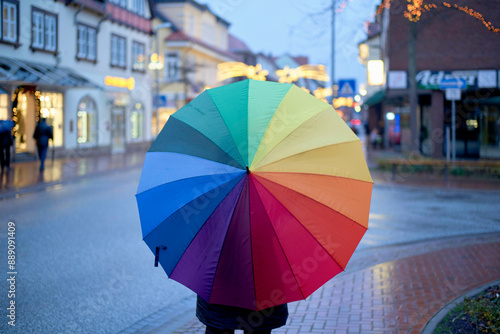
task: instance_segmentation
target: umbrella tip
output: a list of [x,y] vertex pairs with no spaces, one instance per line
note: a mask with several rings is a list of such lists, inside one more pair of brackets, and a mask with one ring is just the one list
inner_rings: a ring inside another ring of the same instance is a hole
[[246,170],[247,174],[250,174],[250,171],[248,166],[246,166]]

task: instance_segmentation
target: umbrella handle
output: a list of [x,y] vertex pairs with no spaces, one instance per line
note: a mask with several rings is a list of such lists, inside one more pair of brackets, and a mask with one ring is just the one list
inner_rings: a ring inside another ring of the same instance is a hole
[[157,246],[155,252],[155,262],[154,266],[157,267],[158,267],[159,260],[160,248],[164,250],[168,249],[167,248],[166,246],[160,245],[161,246]]

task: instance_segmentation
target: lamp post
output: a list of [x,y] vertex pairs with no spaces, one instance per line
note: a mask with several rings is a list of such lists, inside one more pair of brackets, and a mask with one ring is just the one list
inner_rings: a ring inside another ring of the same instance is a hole
[[[160,130],[159,129],[160,124],[159,115],[159,84],[160,86],[159,77],[159,70],[160,70],[159,66],[155,66],[155,82],[156,80],[155,89],[155,94],[154,103],[156,115],[156,136],[158,136]],[[169,22],[165,22],[163,23],[158,25],[153,28],[154,33],[156,38],[155,37],[156,41],[155,44],[156,54],[158,58],[158,63],[160,58],[159,55],[160,50],[159,45],[160,41],[159,40],[159,36],[158,32],[160,29],[167,28],[172,28],[172,24]]]

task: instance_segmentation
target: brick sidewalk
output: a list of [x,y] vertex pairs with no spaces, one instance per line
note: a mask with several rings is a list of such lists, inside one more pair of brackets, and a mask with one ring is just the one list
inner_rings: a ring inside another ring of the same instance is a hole
[[[353,272],[345,272],[330,281],[306,300],[289,304],[290,315],[287,325],[272,332],[278,334],[295,334],[316,333],[320,334],[345,333],[420,333],[432,316],[454,299],[473,289],[500,278],[500,239],[497,234],[486,243],[475,243],[452,247],[376,265]],[[196,333],[204,333],[204,326],[194,319],[173,333],[179,334]]]

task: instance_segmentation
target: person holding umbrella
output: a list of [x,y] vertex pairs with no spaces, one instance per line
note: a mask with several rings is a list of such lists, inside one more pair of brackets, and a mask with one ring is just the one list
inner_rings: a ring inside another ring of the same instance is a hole
[[234,329],[242,329],[245,334],[270,334],[273,329],[284,326],[288,317],[288,309],[287,304],[284,304],[258,311],[242,308],[208,303],[198,295],[197,300],[196,316],[202,323],[206,325],[206,329],[205,334],[234,334]]
[[12,130],[11,121],[7,120],[0,120],[0,163],[2,172],[6,168],[7,170],[10,169],[10,148],[13,143]]
[[44,170],[44,164],[49,144],[49,139],[53,139],[53,131],[51,126],[46,123],[46,118],[41,118],[40,121],[36,127],[33,137],[36,141],[39,158],[41,162],[40,167],[40,171]]
[[247,333],[264,334],[285,324],[288,314],[287,303],[305,299],[344,269],[367,229],[373,183],[359,139],[332,106],[307,93],[295,85],[253,80],[247,80],[207,90],[171,116],[147,153],[136,196],[144,241],[155,256],[155,265],[160,264],[168,277],[188,287],[198,295],[197,318],[207,326],[206,334],[232,334],[235,329],[243,329]]

